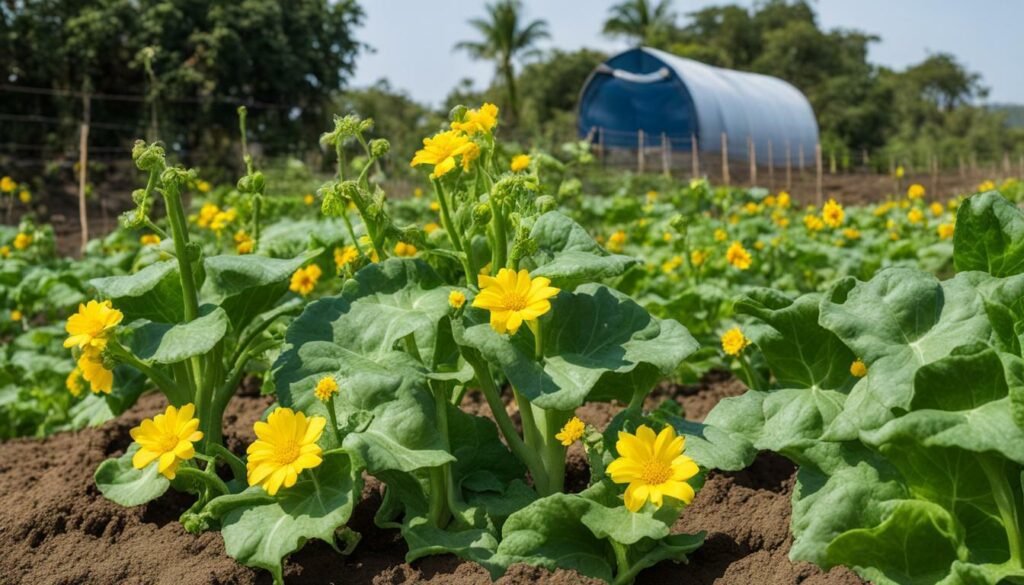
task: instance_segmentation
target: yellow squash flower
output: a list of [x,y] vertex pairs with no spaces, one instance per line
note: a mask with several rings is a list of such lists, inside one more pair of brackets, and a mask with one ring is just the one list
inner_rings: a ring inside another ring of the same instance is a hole
[[25,250],[32,244],[33,238],[31,235],[21,232],[16,235],[13,244],[16,250]]
[[744,205],[744,212],[751,215],[760,212],[760,207],[757,203],[753,202],[749,202]]
[[110,301],[97,302],[91,299],[88,303],[79,305],[78,312],[67,319],[66,330],[69,336],[64,342],[64,348],[76,347],[83,349],[90,347],[101,349],[106,346],[106,340],[112,331],[123,319],[123,313],[113,307]]
[[24,190],[19,193],[19,200],[24,204],[29,204],[32,199],[31,192]]
[[440,211],[440,204],[436,201],[431,201],[429,205],[429,209],[434,212],[436,212]]
[[807,214],[809,215],[805,215],[803,220],[806,228],[810,231],[815,232],[824,229],[824,223],[821,218],[816,215]]
[[356,260],[359,256],[358,251],[354,245],[348,245],[343,247],[336,247],[334,250],[334,261],[338,270],[342,269],[350,263]]
[[787,192],[783,191],[778,194],[777,199],[777,206],[784,209],[789,207],[791,203],[791,197]]
[[937,228],[937,234],[940,239],[944,240],[952,238],[954,234],[955,230],[955,224],[951,223],[942,223]]
[[900,165],[896,167],[895,171],[895,175],[897,179],[899,179],[903,178],[905,174],[905,171],[904,166]]
[[82,377],[90,383],[91,391],[95,394],[103,393],[108,394],[112,391],[113,375],[113,371],[106,368],[103,362],[102,355],[102,348],[93,346],[86,346],[81,353],[77,362],[77,367],[82,373]]
[[481,290],[473,300],[472,307],[490,310],[490,323],[493,329],[499,333],[515,334],[524,321],[534,321],[551,310],[551,305],[548,299],[557,295],[561,290],[550,286],[550,279],[543,277],[531,278],[527,270],[523,269],[517,273],[513,270],[501,268],[496,277],[482,275],[478,277]]
[[140,244],[144,246],[158,245],[161,241],[161,239],[158,235],[154,234],[145,234],[140,237]]
[[529,165],[531,161],[530,156],[526,154],[518,154],[512,158],[510,165],[510,169],[514,172],[519,172],[525,170]]
[[453,122],[450,126],[455,130],[461,131],[469,134],[490,133],[496,125],[498,120],[499,109],[496,105],[489,103],[485,103],[478,109],[471,109],[467,111],[463,122]]
[[69,374],[66,378],[65,385],[68,391],[75,397],[79,397],[84,391],[84,387],[81,369],[76,366]]
[[314,389],[314,394],[316,398],[323,402],[326,402],[331,399],[334,395],[338,393],[339,387],[333,376],[326,376],[319,379]]
[[0,191],[7,193],[13,193],[17,187],[17,183],[9,176],[5,176],[0,179]]
[[690,255],[690,261],[693,266],[698,267],[704,264],[707,258],[707,253],[702,250],[698,249],[692,251]]
[[10,255],[10,246],[4,245],[5,246],[0,246],[0,258],[8,258]]
[[667,496],[688,504],[693,500],[695,493],[687,481],[698,474],[699,468],[693,460],[684,454],[685,438],[677,435],[671,426],[667,426],[657,434],[648,425],[641,425],[634,435],[620,430],[616,447],[619,457],[609,464],[607,471],[613,482],[628,484],[624,497],[624,505],[632,512],[638,512],[648,500],[659,509],[663,504],[663,498]]
[[832,228],[837,228],[843,224],[845,217],[845,212],[842,206],[833,199],[829,199],[827,203],[824,206],[822,212],[822,219],[825,224]]
[[441,132],[431,137],[423,139],[423,148],[416,152],[410,166],[434,165],[430,178],[439,178],[454,169],[456,165],[455,157],[464,155],[470,148],[472,143],[466,135],[456,129],[445,132]]
[[278,407],[269,416],[267,422],[257,421],[253,428],[258,439],[247,448],[247,481],[250,486],[261,485],[270,496],[276,495],[281,487],[292,487],[303,470],[315,468],[322,463],[322,449],[317,443],[326,425],[326,418],[317,416],[306,417],[304,413],[287,408]]
[[652,204],[656,202],[658,198],[658,192],[653,190],[646,192],[645,198],[648,204]]
[[574,416],[564,424],[559,433],[554,436],[564,446],[568,447],[583,436],[585,429],[585,425],[578,417]]
[[314,195],[310,194],[306,194],[303,198],[303,203],[307,206],[311,206],[315,203],[315,199]]
[[196,185],[197,190],[202,193],[208,193],[211,189],[211,184],[204,180],[199,180]]
[[859,358],[853,362],[850,367],[850,372],[854,377],[861,378],[867,375],[868,370],[866,364]]
[[912,208],[907,214],[907,218],[909,222],[914,224],[921,223],[924,219],[924,214],[921,210],[917,208]]
[[424,232],[429,235],[435,231],[440,227],[436,222],[431,222],[424,225]]
[[977,190],[979,192],[985,192],[995,190],[996,186],[994,182],[990,180],[986,180],[978,185]]
[[193,443],[203,438],[203,433],[198,430],[199,421],[195,416],[195,404],[189,403],[179,409],[169,405],[164,412],[151,419],[144,419],[139,426],[131,429],[130,434],[133,439],[140,447],[132,459],[133,468],[142,470],[156,460],[158,472],[168,479],[174,479],[181,462],[193,458],[196,453]]
[[235,234],[233,239],[236,245],[236,252],[241,255],[249,254],[253,252],[255,243],[249,234],[244,230],[238,230]]
[[923,185],[915,183],[909,186],[907,192],[907,197],[912,200],[915,200],[923,198],[926,192],[926,191]]
[[750,268],[752,264],[752,258],[748,251],[744,248],[740,242],[734,241],[727,250],[726,254],[726,258],[730,265],[740,270],[746,270]]
[[933,202],[929,207],[929,209],[933,216],[938,217],[942,215],[945,211],[945,207],[941,203],[937,202]]
[[477,144],[471,142],[462,156],[462,169],[467,172],[471,169],[472,162],[479,158],[480,154],[480,150]]
[[732,356],[737,356],[750,344],[750,340],[744,335],[739,327],[733,327],[721,335],[721,345],[725,353]]
[[466,298],[464,293],[458,290],[454,290],[450,292],[448,298],[448,302],[450,307],[457,310],[462,308],[466,302]]
[[211,224],[216,216],[221,212],[218,206],[211,203],[207,203],[202,206],[197,217],[196,222],[199,227],[206,228],[210,227]]
[[672,257],[661,265],[661,269],[663,273],[667,274],[671,274],[683,264],[683,258],[677,255]]
[[417,254],[418,250],[415,246],[400,241],[395,245],[394,250],[395,255],[399,257],[412,257]]
[[620,229],[609,236],[607,248],[611,251],[616,252],[621,252],[624,244],[627,240],[627,236],[625,232]]
[[413,193],[414,198],[420,198],[423,196],[424,192],[422,188],[421,187],[418,187],[414,188]]
[[768,195],[764,198],[763,203],[765,207],[772,207],[776,206],[777,202],[777,198],[773,195]]
[[857,240],[861,238],[861,232],[857,229],[853,227],[850,227],[843,230],[843,237],[849,240]]
[[317,264],[312,264],[307,267],[298,269],[292,276],[290,283],[289,290],[303,296],[309,295],[314,289],[323,272]]
[[728,237],[727,232],[723,229],[720,228],[715,230],[714,235],[714,240],[718,242],[725,241]]

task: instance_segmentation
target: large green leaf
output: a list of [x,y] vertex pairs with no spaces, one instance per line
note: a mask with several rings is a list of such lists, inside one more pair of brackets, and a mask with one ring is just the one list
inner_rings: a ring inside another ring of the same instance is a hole
[[269,570],[277,583],[283,582],[282,570],[283,558],[300,549],[309,539],[317,538],[335,547],[335,532],[346,524],[361,493],[362,485],[360,470],[346,453],[325,454],[322,465],[312,470],[302,473],[294,486],[282,489],[273,500],[253,499],[248,496],[263,494],[262,488],[252,487],[233,498],[238,506],[232,508],[231,501],[225,501],[223,507],[222,533],[228,554],[244,564]]
[[193,321],[174,324],[154,322],[147,322],[135,328],[132,335],[132,351],[139,358],[161,364],[174,364],[194,356],[206,354],[221,340],[228,331],[229,320],[226,312],[219,307],[204,305],[201,309],[201,315]]
[[640,262],[635,258],[609,253],[598,244],[584,228],[568,217],[556,211],[543,214],[534,224],[530,236],[537,245],[537,251],[525,261],[526,266],[532,268],[531,275],[549,277],[554,286],[570,290],[583,283],[598,282],[621,275],[630,267]]
[[106,460],[97,469],[94,475],[95,482],[101,493],[109,499],[123,506],[137,506],[153,500],[164,494],[170,485],[170,481],[158,473],[156,463],[151,464],[141,470],[135,469],[132,464],[132,458],[139,448],[134,442],[126,453],[119,457]]
[[456,326],[456,341],[483,354],[490,362],[498,364],[516,389],[540,407],[561,410],[572,410],[589,400],[629,400],[635,391],[645,391],[661,377],[670,373],[699,346],[692,336],[677,321],[656,319],[625,295],[601,285],[586,284],[571,293],[564,291],[553,299],[550,316],[542,317],[543,363],[536,362],[533,335],[526,326],[513,336],[497,334],[489,325],[485,311],[468,311],[462,328]]
[[1015,205],[992,191],[968,198],[959,208],[954,239],[954,260],[957,271],[980,270],[999,277],[1015,275],[1024,272],[1024,215]]
[[287,291],[292,274],[311,259],[317,257],[323,250],[309,250],[291,259],[278,259],[252,255],[222,255],[204,258],[206,280],[201,290],[202,300],[216,304],[226,311],[236,329],[242,329],[257,315],[272,307]]
[[89,282],[97,291],[100,298],[112,300],[115,307],[124,313],[125,322],[141,319],[170,323],[184,322],[184,309],[182,292],[177,263],[174,259],[152,264],[133,274],[94,279]]

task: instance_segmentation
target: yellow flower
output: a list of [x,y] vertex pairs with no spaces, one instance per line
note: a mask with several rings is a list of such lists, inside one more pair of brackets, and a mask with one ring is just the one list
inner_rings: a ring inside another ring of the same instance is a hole
[[10,246],[4,245],[5,246],[0,246],[0,258],[8,258],[10,255]]
[[900,234],[896,231],[891,231],[889,234],[891,240],[894,241],[898,241],[900,238]]
[[933,216],[938,217],[942,215],[945,211],[945,207],[941,203],[937,202],[933,202],[929,207],[929,209]]
[[480,154],[480,150],[477,144],[471,142],[464,153],[462,159],[462,169],[467,172],[470,170],[472,162],[478,158]]
[[69,374],[66,378],[65,385],[69,392],[75,397],[79,396],[83,393],[84,388],[81,369],[76,366]]
[[261,485],[271,496],[276,495],[282,485],[287,488],[292,487],[303,470],[315,468],[322,463],[322,449],[317,443],[326,425],[326,418],[318,416],[307,417],[303,412],[294,413],[293,409],[278,407],[269,416],[267,422],[257,421],[253,428],[258,439],[247,448],[247,481],[250,486]]
[[491,273],[491,269],[492,267],[490,262],[487,263],[487,264],[480,268],[479,272],[478,270],[478,275],[484,275],[489,276]]
[[955,230],[955,224],[951,223],[942,223],[937,228],[937,233],[940,239],[944,240],[952,238],[954,234]]
[[750,340],[746,338],[739,327],[733,327],[721,335],[721,344],[724,352],[729,355],[737,356],[750,344]]
[[314,394],[316,398],[323,402],[326,402],[332,398],[338,392],[339,388],[337,383],[333,376],[326,376],[319,379],[314,389]]
[[16,309],[11,310],[9,315],[11,320],[15,322],[20,322],[23,318],[23,314],[21,310]]
[[909,186],[907,192],[907,197],[912,200],[915,200],[923,198],[926,192],[925,188],[923,185],[915,183]]
[[435,231],[440,227],[436,222],[431,222],[424,225],[424,232],[429,235]]
[[22,203],[27,204],[31,202],[32,198],[31,193],[27,190],[22,190],[19,194],[19,199]]
[[859,358],[853,362],[850,367],[850,372],[854,377],[861,378],[866,376],[868,370],[866,364]]
[[211,203],[207,203],[202,206],[199,212],[196,222],[199,227],[208,228],[211,224],[216,216],[221,212],[217,205]]
[[21,232],[16,235],[13,244],[16,250],[25,250],[32,244],[33,238],[31,235]]
[[725,241],[728,237],[727,232],[723,229],[720,228],[715,230],[714,235],[714,240],[718,242]]
[[652,204],[656,202],[658,197],[658,192],[653,190],[646,192],[645,198],[648,204]]
[[466,135],[456,130],[437,133],[433,137],[423,138],[423,148],[416,152],[411,162],[412,167],[426,164],[434,166],[430,178],[436,178],[441,177],[455,168],[456,164],[455,157],[462,155],[470,149],[472,144]]
[[154,234],[145,234],[140,237],[140,244],[144,246],[156,245],[160,243],[161,239],[158,235]]
[[231,222],[237,217],[237,211],[233,208],[215,214],[209,225],[209,229],[219,232],[225,228]]
[[510,165],[511,170],[514,172],[518,172],[526,169],[529,165],[531,161],[530,156],[526,154],[518,154],[512,158]]
[[440,211],[440,206],[438,202],[436,201],[431,201],[429,205],[429,209],[434,212],[436,212]]
[[843,230],[843,237],[849,240],[857,240],[861,238],[861,232],[857,229],[853,227],[850,227]]
[[809,215],[805,215],[803,221],[807,229],[812,232],[817,231],[824,229],[824,222],[816,215],[807,214]]
[[102,347],[90,346],[86,346],[81,353],[77,362],[77,367],[81,370],[83,378],[90,383],[91,390],[94,394],[103,393],[108,394],[112,391],[113,375],[113,371],[105,368],[102,357]]
[[739,215],[734,214],[729,216],[727,220],[730,225],[736,225],[740,223],[741,219]]
[[165,412],[150,419],[144,419],[139,426],[131,429],[130,434],[133,439],[140,447],[132,459],[133,468],[141,470],[156,461],[158,472],[168,479],[174,479],[180,463],[193,458],[196,453],[193,443],[203,438],[203,433],[198,430],[199,421],[195,416],[195,404],[189,403],[178,409],[171,405],[166,408]]
[[672,257],[668,260],[663,263],[661,267],[662,273],[669,274],[673,272],[683,264],[683,258],[677,255]]
[[17,189],[17,183],[9,176],[5,176],[0,179],[0,190],[7,193],[11,193]]
[[462,308],[466,301],[465,294],[458,290],[454,290],[449,293],[448,302],[451,308],[458,310]]
[[909,222],[914,224],[922,222],[924,219],[924,214],[921,210],[917,208],[912,208],[907,214],[907,218]]
[[791,203],[791,198],[788,192],[783,191],[778,194],[777,199],[777,206],[780,208],[788,208]]
[[349,245],[342,247],[336,247],[334,250],[334,261],[338,270],[340,270],[358,258],[359,254],[355,246],[351,245]]
[[734,241],[727,250],[726,255],[727,261],[734,267],[740,270],[746,270],[750,268],[752,263],[752,258],[748,251],[744,248],[740,242]]
[[66,324],[66,330],[69,336],[64,342],[64,348],[76,347],[83,349],[90,347],[101,349],[106,346],[106,339],[112,331],[123,319],[123,314],[112,306],[110,301],[97,302],[93,299],[84,304],[80,304],[77,313],[69,317]]
[[904,177],[905,171],[903,166],[901,165],[900,165],[896,167],[895,171],[895,175],[897,179],[900,179]]
[[690,261],[693,266],[698,267],[704,264],[707,258],[707,253],[702,250],[698,249],[692,251],[690,255]]
[[196,185],[197,190],[202,193],[208,193],[211,189],[211,184],[204,180],[199,180]]
[[842,206],[833,199],[829,199],[827,203],[824,206],[822,212],[822,218],[825,224],[832,228],[837,228],[843,224],[845,217],[845,212]]
[[662,236],[662,240],[667,243],[672,241],[673,237],[671,233],[669,232],[663,232]]
[[686,481],[697,475],[700,470],[693,460],[683,454],[685,449],[685,437],[677,436],[672,426],[667,426],[656,435],[648,425],[640,425],[635,434],[619,431],[616,447],[619,457],[609,464],[607,473],[615,483],[629,483],[624,495],[624,505],[632,512],[638,512],[647,501],[660,508],[665,495],[688,504],[694,499],[695,491]]
[[608,249],[614,252],[622,252],[623,246],[627,239],[626,233],[622,230],[618,230],[611,235],[608,240]]
[[561,290],[550,286],[550,279],[543,277],[531,278],[527,270],[514,271],[503,267],[495,277],[479,275],[479,285],[481,290],[472,303],[473,307],[490,310],[490,323],[493,329],[499,333],[515,334],[524,321],[531,322],[550,311],[551,305],[548,299],[557,295]]
[[398,242],[395,246],[394,251],[395,255],[399,257],[412,257],[416,255],[418,251],[416,247],[410,244],[403,242]]
[[245,230],[238,230],[235,234],[233,239],[236,245],[236,250],[238,254],[243,255],[252,253],[254,248],[255,243]]
[[772,213],[772,221],[779,227],[784,228],[788,227],[790,223],[790,219],[782,212],[776,211]]
[[756,250],[760,251],[764,249],[766,245],[763,241],[759,240],[755,242],[753,246]]
[[413,191],[413,196],[416,198],[420,198],[423,196],[424,192],[422,188],[420,187],[416,187]]
[[744,207],[744,212],[748,214],[755,214],[760,211],[760,207],[757,203],[753,202],[747,202]]
[[495,105],[490,103],[485,103],[478,109],[471,109],[467,111],[463,122],[452,122],[451,127],[455,130],[461,131],[469,134],[490,133],[496,125],[499,112],[499,108]]
[[317,264],[312,264],[307,267],[298,269],[291,277],[289,290],[304,296],[308,295],[312,292],[316,285],[318,280],[323,272]]
[[990,180],[986,180],[978,185],[977,190],[979,192],[985,192],[995,190],[996,186],[994,182]]
[[763,203],[765,207],[772,207],[776,206],[777,202],[777,198],[773,195],[768,195],[764,198]]
[[564,424],[559,433],[554,436],[564,446],[568,447],[583,436],[585,429],[585,425],[578,417],[574,416]]
[[313,194],[308,194],[304,195],[303,200],[304,204],[308,206],[312,206],[315,202],[315,198]]

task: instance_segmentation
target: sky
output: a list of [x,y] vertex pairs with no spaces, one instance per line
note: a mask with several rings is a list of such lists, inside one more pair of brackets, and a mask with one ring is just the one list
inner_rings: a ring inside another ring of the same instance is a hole
[[[1024,21],[1024,0],[812,0],[822,27],[860,30],[882,37],[870,50],[870,60],[899,70],[938,52],[952,53],[971,70],[981,74],[983,84],[990,89],[988,103],[1024,103],[1024,76],[1020,61],[1024,56],[1024,35],[1020,34],[1020,23]],[[356,35],[375,50],[359,56],[353,85],[362,88],[386,77],[394,88],[406,91],[418,101],[439,105],[452,88],[465,78],[473,79],[476,88],[486,87],[495,73],[491,63],[473,61],[464,53],[451,50],[457,41],[475,39],[474,31],[465,21],[484,13],[483,0],[363,0],[366,19]],[[523,0],[527,18],[547,20],[552,38],[539,46],[545,48],[577,49],[585,46],[611,53],[628,47],[625,42],[605,38],[600,32],[609,7],[619,0]],[[728,2],[708,0],[675,0],[676,12],[683,13]],[[755,0],[733,0],[739,4],[751,6]]]

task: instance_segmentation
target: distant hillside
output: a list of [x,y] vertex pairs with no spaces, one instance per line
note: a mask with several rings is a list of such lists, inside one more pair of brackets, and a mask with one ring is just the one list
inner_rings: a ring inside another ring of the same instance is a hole
[[988,106],[991,111],[1006,114],[1007,118],[1006,122],[1007,126],[1017,128],[1024,128],[1024,104],[993,104]]

